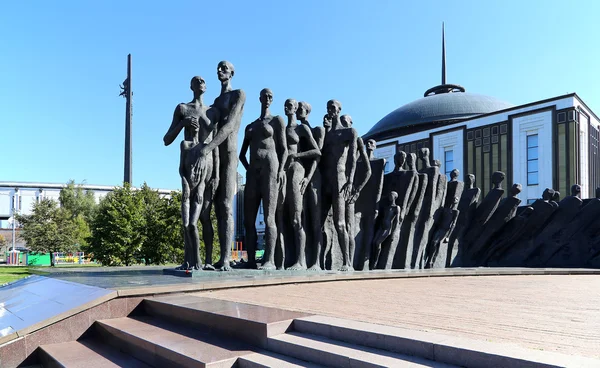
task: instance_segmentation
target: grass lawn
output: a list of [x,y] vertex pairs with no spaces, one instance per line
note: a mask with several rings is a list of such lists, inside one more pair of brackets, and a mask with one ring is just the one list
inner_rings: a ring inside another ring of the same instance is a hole
[[17,280],[30,275],[29,268],[22,266],[2,266],[0,269],[0,285]]

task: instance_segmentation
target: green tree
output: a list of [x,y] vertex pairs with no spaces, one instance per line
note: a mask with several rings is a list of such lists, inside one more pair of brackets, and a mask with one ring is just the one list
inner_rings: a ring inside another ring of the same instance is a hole
[[83,189],[82,185],[78,185],[71,179],[64,188],[60,190],[59,199],[60,205],[71,213],[73,217],[76,217],[82,215],[87,222],[91,223],[93,219],[94,213],[97,207],[93,191]]
[[183,229],[181,215],[181,200],[182,196],[181,191],[172,191],[170,197],[165,199],[166,204],[165,209],[165,232],[166,236],[165,241],[171,245],[172,249],[169,261],[179,264],[183,263],[184,253],[184,244]]
[[142,196],[136,194],[128,183],[124,183],[123,187],[119,187],[105,197],[101,202],[92,223],[91,230],[92,234],[87,251],[95,259],[107,266],[130,265],[139,261],[143,244],[146,239],[144,208],[144,202]]
[[0,249],[2,249],[7,245],[7,241],[5,237],[1,234],[0,235]]
[[[19,236],[24,240],[31,251],[42,253],[48,252],[52,253],[57,252],[70,252],[76,249],[77,236],[78,228],[70,213],[63,208],[59,207],[55,201],[48,199],[44,199],[34,205],[31,215],[16,215],[16,219],[23,226]],[[54,266],[54,260],[51,256],[51,265]]]
[[75,223],[77,228],[76,237],[76,242],[81,249],[85,248],[88,244],[88,240],[91,235],[90,224],[92,223],[97,207],[93,191],[83,189],[82,185],[78,185],[71,179],[64,188],[60,190],[59,198],[59,202],[62,208],[69,212]]
[[183,256],[183,249],[179,246],[178,239],[182,238],[181,227],[173,225],[172,213],[169,212],[170,199],[161,197],[157,191],[152,189],[145,183],[136,194],[140,196],[144,204],[145,230],[145,240],[142,246],[141,254],[145,264],[163,264],[175,261]]

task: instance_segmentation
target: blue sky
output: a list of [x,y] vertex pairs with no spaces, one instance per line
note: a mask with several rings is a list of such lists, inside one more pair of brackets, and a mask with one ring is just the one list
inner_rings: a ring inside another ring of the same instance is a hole
[[309,101],[313,105],[312,122],[320,124],[328,99],[335,98],[343,103],[343,113],[350,113],[360,134],[366,133],[371,126],[393,109],[421,97],[425,90],[440,83],[441,23],[446,22],[447,62],[447,82],[464,85],[469,92],[491,95],[519,105],[576,91],[598,115],[600,111],[600,30],[597,25],[600,1],[435,1],[413,2],[394,0],[353,1],[347,0],[266,1],[256,2],[238,0],[224,1],[52,1],[33,0],[0,2],[0,181],[85,182],[90,184],[121,185],[123,170],[125,100],[119,96],[119,85],[126,77],[126,56],[133,54],[133,181],[136,186],[146,181],[151,187],[179,189],[178,143],[165,148],[161,140],[170,124],[175,105],[191,100],[190,77],[201,74],[207,81],[206,102],[212,102],[220,91],[215,67],[222,58],[231,61],[237,69],[232,86],[246,90],[247,100],[239,138],[241,144],[243,127],[259,116],[259,90],[267,86],[274,91],[273,113],[282,114],[285,98]]

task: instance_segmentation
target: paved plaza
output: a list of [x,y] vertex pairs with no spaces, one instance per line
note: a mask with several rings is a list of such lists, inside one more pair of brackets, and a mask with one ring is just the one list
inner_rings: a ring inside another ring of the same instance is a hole
[[530,276],[472,276],[345,281],[267,286],[249,289],[230,289],[196,293],[196,295],[312,313],[431,332],[492,342],[512,344],[527,348],[600,358],[600,275],[534,275]]

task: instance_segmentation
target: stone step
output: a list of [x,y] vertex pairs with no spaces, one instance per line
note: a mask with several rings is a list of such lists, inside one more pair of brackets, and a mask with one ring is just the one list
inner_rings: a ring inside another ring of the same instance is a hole
[[388,351],[395,353],[420,357],[433,361],[457,366],[481,368],[494,367],[524,367],[548,368],[561,367],[600,367],[600,360],[551,352],[528,349],[512,345],[487,342],[395,327],[379,325],[325,316],[311,316],[297,319],[293,323],[292,329],[296,332],[368,347]]
[[301,367],[308,368],[322,368],[323,366],[315,364],[270,352],[259,352],[240,357],[237,362],[239,368],[267,368],[271,367],[284,368],[297,368]]
[[238,339],[262,348],[266,347],[268,337],[284,333],[289,329],[294,319],[309,316],[309,314],[223,300],[186,295],[178,295],[149,299],[145,299],[142,304],[146,313],[153,316],[202,329],[208,329],[217,334]]
[[356,321],[324,316],[310,316],[303,318],[299,318],[294,321],[293,328],[294,332],[306,333],[344,342],[393,352],[403,354],[422,357],[430,360],[434,360],[434,345],[427,339],[430,338],[429,333]]
[[454,366],[436,362],[423,358],[395,353],[334,340],[321,336],[295,332],[288,333],[268,338],[268,349],[276,353],[308,361],[330,367],[338,367],[342,368],[359,367],[371,368],[380,367],[424,367],[449,368]]
[[207,330],[200,330],[168,322],[152,317],[143,316],[133,318],[129,317],[96,321],[94,328],[103,341],[154,367],[233,367],[239,356],[247,355],[254,352],[247,345],[231,339],[219,338]]
[[132,368],[150,368],[146,364],[109,346],[93,340],[82,340],[63,343],[52,344],[40,346],[38,356],[44,368],[60,368],[64,367],[73,368],[87,368],[91,367],[98,368],[115,368],[119,367]]

